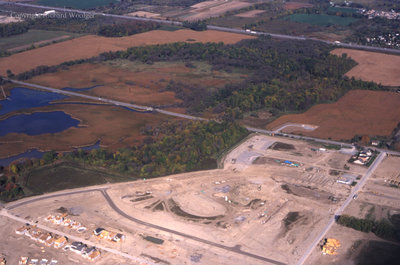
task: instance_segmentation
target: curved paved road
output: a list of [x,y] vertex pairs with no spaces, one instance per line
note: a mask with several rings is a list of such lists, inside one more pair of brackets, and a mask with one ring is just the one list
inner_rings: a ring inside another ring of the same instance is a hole
[[[100,192],[113,210],[123,217],[131,221],[141,225],[176,235],[211,246],[211,247],[215,247],[249,257],[266,262],[271,264],[282,265],[286,264],[278,261],[254,254],[241,250],[239,246],[231,247],[220,244],[204,239],[191,235],[160,226],[140,220],[127,214],[119,208],[113,201],[108,194],[106,190],[108,188],[94,188],[92,189],[88,189],[75,191],[71,191],[62,193],[51,194],[30,199],[21,201],[22,202],[11,203],[6,206],[6,209],[9,210],[38,201],[57,197],[90,192]],[[94,243],[89,243],[92,245]]]
[[[337,43],[330,41],[323,40],[309,37],[288,35],[271,33],[263,32],[254,32],[252,33],[242,29],[239,29],[208,25],[206,29],[242,34],[258,36],[263,35],[268,35],[274,38],[286,39],[290,40],[311,41],[316,41],[325,43],[330,45],[334,45],[340,47],[365,50],[379,52],[391,53],[396,54],[400,54],[400,49],[396,49],[376,47],[362,45],[350,43]],[[136,17],[125,15],[119,15],[97,12],[74,9],[55,7],[23,3],[10,2],[0,1],[0,4],[10,4],[18,6],[47,9],[48,10],[56,10],[62,12],[72,12],[82,14],[102,16],[122,19],[142,21],[152,22],[164,24],[182,26],[182,22],[176,21],[155,19],[153,18],[146,18]]]

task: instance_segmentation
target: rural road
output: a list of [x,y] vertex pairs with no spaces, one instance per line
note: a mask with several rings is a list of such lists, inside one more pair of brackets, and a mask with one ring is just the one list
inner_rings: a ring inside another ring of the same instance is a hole
[[[238,246],[231,247],[220,244],[204,239],[167,228],[143,221],[129,215],[122,211],[113,201],[107,192],[107,188],[90,188],[92,189],[87,189],[75,191],[60,192],[53,194],[39,196],[31,199],[23,199],[23,200],[7,204],[5,208],[1,213],[1,214],[6,216],[5,213],[12,216],[11,219],[19,218],[7,212],[7,210],[11,210],[24,205],[39,201],[58,197],[84,193],[91,192],[100,192],[103,196],[111,208],[120,215],[125,218],[131,221],[144,226],[176,235],[195,241],[205,244],[211,247],[216,247],[228,251],[232,252],[262,261],[271,264],[282,265],[286,264],[272,259],[271,259],[247,252],[241,250]],[[83,242],[86,244],[95,245],[92,243],[85,243],[82,239],[77,240]],[[29,221],[21,218],[24,223]],[[54,232],[57,233],[62,235],[62,232]],[[103,247],[102,249],[108,251]],[[134,258],[133,256],[127,255],[131,257]],[[125,255],[127,254],[120,252]],[[48,230],[50,229],[42,228]],[[37,226],[41,228],[43,227]],[[101,248],[99,245],[99,249]]]
[[[209,25],[208,24],[207,29],[212,30],[228,32],[236,33],[241,34],[259,36],[264,35],[268,35],[274,38],[303,41],[316,41],[335,46],[354,49],[360,49],[369,51],[389,53],[400,54],[400,49],[396,49],[376,47],[369,46],[350,43],[336,43],[332,41],[328,41],[315,38],[306,37],[302,36],[297,36],[281,34],[277,34],[264,32],[256,32],[250,33],[243,29],[232,28]],[[66,8],[55,7],[39,5],[25,3],[13,2],[0,1],[0,5],[3,4],[8,4],[25,7],[38,8],[50,10],[54,10],[62,12],[70,12],[87,15],[92,15],[109,17],[122,19],[142,21],[160,23],[169,25],[173,25],[182,26],[182,22],[177,21],[165,20],[150,18],[144,18],[125,15],[120,15],[97,12]]]
[[145,111],[153,111],[168,115],[191,120],[206,120],[206,119],[189,115],[178,113],[167,111],[161,109],[153,108],[149,106],[145,106],[141,105],[127,103],[100,97],[92,96],[80,93],[52,88],[40,85],[25,82],[14,80],[3,78],[3,79],[19,85],[27,86],[52,92],[69,96],[73,96],[88,99],[102,102],[124,107],[137,109]]
[[136,257],[120,251],[111,248],[105,247],[97,243],[92,242],[76,236],[66,233],[60,231],[41,224],[35,223],[23,218],[14,215],[10,213],[5,209],[0,210],[0,215],[4,216],[24,224],[28,224],[32,226],[36,226],[41,229],[57,235],[64,236],[70,239],[68,240],[81,242],[89,246],[93,246],[97,248],[98,249],[112,253],[123,257],[132,260],[141,264],[145,264],[158,265],[146,259]]
[[361,179],[357,185],[353,188],[346,200],[338,210],[334,214],[329,220],[328,224],[325,227],[316,237],[312,244],[308,247],[306,251],[296,264],[297,265],[303,265],[307,259],[311,254],[320,241],[321,241],[327,232],[328,232],[335,222],[336,216],[340,216],[344,210],[350,203],[355,195],[360,191],[365,184],[369,178],[379,165],[387,154],[385,152],[381,152],[379,155],[369,168],[366,173]]

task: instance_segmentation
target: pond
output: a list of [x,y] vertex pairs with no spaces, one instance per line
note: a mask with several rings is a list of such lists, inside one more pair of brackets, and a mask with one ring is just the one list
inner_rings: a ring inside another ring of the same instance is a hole
[[51,112],[37,112],[30,114],[19,114],[8,118],[4,120],[0,120],[0,136],[4,136],[10,133],[21,133],[29,135],[37,135],[49,133],[56,133],[61,132],[71,127],[77,127],[80,121],[61,111],[55,111]]

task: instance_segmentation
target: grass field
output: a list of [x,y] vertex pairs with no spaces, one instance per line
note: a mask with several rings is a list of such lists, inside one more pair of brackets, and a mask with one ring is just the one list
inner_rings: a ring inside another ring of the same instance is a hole
[[373,52],[340,48],[332,51],[333,54],[340,56],[344,53],[356,61],[359,64],[353,68],[345,74],[348,76],[367,81],[373,81],[381,84],[387,86],[400,86],[400,73],[399,69],[400,61],[400,56],[396,55],[392,55]]
[[330,138],[338,140],[348,140],[352,138],[356,135],[370,135],[389,136],[400,121],[400,94],[393,92],[358,90],[354,90],[349,92],[338,101],[331,104],[318,104],[302,114],[298,114],[284,115],[268,125],[269,130],[283,124],[289,122],[310,124],[319,126],[315,131],[309,132],[302,131],[301,134],[322,138]]
[[95,85],[101,85],[93,89],[84,92],[92,95],[111,98],[117,100],[145,105],[169,105],[182,102],[176,98],[174,92],[165,90],[170,81],[184,84],[188,86],[195,86],[199,84],[211,89],[218,89],[229,83],[239,82],[247,76],[243,73],[229,73],[212,70],[209,64],[202,62],[193,62],[193,67],[188,67],[182,62],[157,62],[151,65],[138,62],[132,62],[128,60],[115,60],[109,62],[94,64],[85,64],[73,66],[66,70],[62,70],[56,73],[50,73],[35,77],[31,81],[35,83],[57,88],[70,87],[91,87]]
[[74,37],[79,36],[78,34],[67,32],[57,31],[35,30],[30,30],[26,33],[12,36],[4,38],[1,39],[0,45],[0,49],[2,50],[6,50],[14,48],[21,46],[33,44],[33,43],[47,40],[52,39],[63,36],[67,36]]
[[104,6],[114,2],[117,2],[117,0],[83,0],[85,1],[79,0],[38,0],[37,3],[41,5],[49,6],[62,7],[70,7],[78,9],[83,9],[94,8],[100,6]]
[[123,177],[107,173],[107,172],[96,169],[88,168],[90,167],[85,168],[77,162],[64,162],[54,165],[45,166],[41,168],[35,169],[25,176],[24,183],[24,189],[27,194],[38,194],[60,190],[75,188],[99,184],[103,184],[109,182],[127,181],[128,179],[132,180],[132,178]]
[[351,17],[345,17],[335,16],[320,14],[292,14],[292,15],[284,17],[283,19],[295,22],[305,23],[317,26],[325,26],[334,25],[347,26],[354,22],[359,20]]
[[223,42],[228,44],[235,43],[243,39],[255,38],[246,35],[214,31],[195,31],[184,29],[185,30],[167,31],[157,30],[120,38],[107,38],[98,36],[90,35],[85,36],[71,40],[15,54],[4,58],[0,58],[0,75],[6,74],[7,69],[11,69],[13,73],[19,73],[27,71],[41,65],[57,65],[63,62],[96,56],[104,52],[111,51],[125,50],[130,47],[136,46],[156,44],[162,44],[176,42],[184,42],[189,40],[192,42]]

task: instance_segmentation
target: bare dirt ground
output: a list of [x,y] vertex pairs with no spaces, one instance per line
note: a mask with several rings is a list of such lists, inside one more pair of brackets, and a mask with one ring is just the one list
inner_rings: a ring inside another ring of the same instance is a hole
[[22,19],[17,17],[1,16],[0,14],[0,24],[6,24],[11,23],[18,22],[22,21]]
[[332,51],[333,54],[340,56],[344,53],[356,61],[359,64],[345,74],[348,76],[367,81],[372,81],[387,86],[400,86],[400,70],[398,66],[400,65],[400,56],[366,51],[347,49],[340,48]]
[[[400,189],[388,180],[395,180],[400,181],[400,156],[388,156],[383,161],[368,181],[362,190],[358,194],[357,199],[352,201],[343,213],[352,216],[374,220],[378,220],[390,218],[394,214],[400,214]],[[380,242],[389,242],[377,237],[372,233],[363,233],[338,225],[334,225],[331,230],[327,233],[327,237],[332,237],[338,239],[342,245],[339,250],[337,256],[322,256],[319,248],[315,250],[309,259],[310,264],[357,264],[356,260],[361,250],[368,242],[372,240]],[[376,255],[381,255],[377,251]]]
[[167,85],[171,82],[194,86],[200,84],[209,88],[221,88],[228,83],[232,83],[240,81],[246,75],[221,72],[212,70],[210,65],[203,63],[193,62],[194,67],[189,68],[182,62],[162,62],[151,64],[151,65],[138,62],[133,62],[126,60],[117,60],[109,62],[94,64],[83,64],[70,67],[66,70],[62,70],[56,73],[45,74],[31,79],[32,83],[58,88],[70,87],[79,88],[98,86],[88,91],[81,93],[86,93],[97,96],[102,96],[125,102],[133,102],[138,104],[156,106],[166,106],[182,102],[175,97],[175,92],[166,90]]
[[252,10],[238,14],[234,15],[237,17],[250,18],[256,17],[260,14],[264,13],[266,11],[264,10]]
[[300,132],[301,134],[322,138],[330,138],[338,140],[347,140],[353,138],[354,135],[378,135],[385,136],[390,135],[400,120],[400,108],[397,107],[400,105],[400,94],[392,92],[357,90],[350,91],[336,102],[331,104],[321,104],[314,106],[303,114],[298,114],[284,115],[273,122],[267,125],[267,128],[274,128],[285,123],[291,122],[311,124],[319,126],[317,129],[311,132]]
[[144,45],[163,44],[190,40],[192,42],[223,42],[227,44],[235,43],[243,39],[254,38],[251,36],[215,31],[194,31],[185,29],[171,32],[167,31],[157,30],[120,38],[108,38],[90,35],[59,43],[15,54],[4,58],[0,58],[0,74],[5,75],[8,68],[15,74],[27,71],[41,65],[57,65],[63,62],[96,56],[104,52],[111,51],[125,50],[130,47]]
[[[35,136],[31,136],[24,134],[9,134],[0,138],[0,157],[5,157],[25,152],[26,150],[36,148],[42,151],[48,151],[52,150],[63,151],[70,151],[78,147],[92,145],[101,139],[101,146],[116,150],[117,149],[126,146],[130,146],[141,142],[144,136],[140,134],[140,128],[146,125],[155,124],[169,117],[157,114],[144,114],[123,109],[115,106],[111,106],[63,104],[58,104],[35,109],[34,111],[63,111],[68,114],[73,118],[81,121],[78,128],[74,127],[68,129],[62,132],[53,134],[44,134]],[[81,102],[81,100],[68,99],[69,102]]]
[[182,17],[183,20],[187,20],[191,21],[200,20],[221,15],[227,12],[243,8],[253,4],[245,2],[237,1],[206,1],[192,6],[193,10],[190,10],[189,14]]
[[[333,213],[349,195],[352,187],[335,182],[341,174],[363,175],[368,168],[351,164],[349,169],[343,169],[349,157],[339,151],[330,150],[321,152],[310,150],[318,146],[314,143],[280,138],[276,138],[255,134],[245,140],[222,157],[223,163],[222,169],[186,173],[159,178],[119,184],[107,185],[107,192],[117,207],[129,215],[144,221],[223,245],[233,247],[287,264],[294,264],[326,224]],[[100,193],[93,192],[39,201],[10,210],[15,214],[32,221],[37,221],[42,225],[47,214],[55,214],[60,207],[82,209],[81,213],[72,217],[86,226],[89,230],[82,234],[52,225],[52,228],[79,235],[89,240],[133,255],[150,256],[161,264],[253,264],[265,264],[265,262],[230,251],[224,250],[186,238],[131,222],[120,216],[109,207]],[[362,240],[377,239],[372,235],[366,234],[334,225],[326,236],[339,239],[342,244],[337,256],[323,256],[318,246],[306,264],[350,264],[361,245],[355,246],[356,242]],[[11,231],[19,225],[3,217],[0,221],[0,230],[6,239],[0,245],[7,255],[27,255],[36,257],[42,253],[39,244],[25,240],[15,253],[13,247],[23,241]],[[112,231],[119,231],[127,236],[126,242],[116,244],[101,242],[90,233],[97,227],[103,227]],[[397,158],[388,157],[384,162],[377,174],[399,170]],[[49,250],[50,255],[55,255],[61,260],[68,260],[76,255],[58,251]],[[119,263],[118,258],[106,253],[98,264]],[[152,236],[165,240],[163,244],[157,245],[143,240],[143,236]],[[284,160],[295,162],[297,166],[288,166]],[[331,174],[332,170],[340,173]]]
[[134,16],[150,18],[159,18],[160,16],[160,14],[151,12],[143,11],[138,11],[130,13],[129,13],[126,15]]
[[288,2],[284,4],[284,8],[287,10],[293,10],[305,7],[307,8],[308,7],[312,7],[313,5],[308,3],[296,2]]

